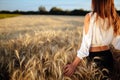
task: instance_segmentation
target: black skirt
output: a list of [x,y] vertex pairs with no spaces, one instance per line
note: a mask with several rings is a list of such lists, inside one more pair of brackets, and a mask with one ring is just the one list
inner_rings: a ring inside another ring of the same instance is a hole
[[90,53],[87,59],[88,59],[88,62],[94,62],[98,68],[100,68],[102,70],[104,68],[108,69],[111,73],[113,69],[113,58],[112,54],[110,50],[104,50],[106,51],[94,52],[90,52]]

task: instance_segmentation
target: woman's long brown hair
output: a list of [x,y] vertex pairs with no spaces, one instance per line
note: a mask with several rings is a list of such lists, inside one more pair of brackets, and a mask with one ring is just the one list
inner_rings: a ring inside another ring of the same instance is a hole
[[97,13],[97,16],[96,21],[98,17],[99,16],[104,19],[107,18],[108,18],[109,22],[109,24],[108,28],[111,26],[109,25],[113,25],[114,31],[115,34],[119,34],[120,36],[120,19],[119,15],[118,15],[114,5],[114,0],[92,0],[92,4],[93,14],[96,13]]

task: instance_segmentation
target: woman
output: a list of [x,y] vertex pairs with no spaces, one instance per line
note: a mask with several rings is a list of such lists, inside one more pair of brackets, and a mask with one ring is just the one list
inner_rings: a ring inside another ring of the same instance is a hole
[[81,61],[83,58],[88,56],[89,60],[91,60],[95,58],[96,56],[102,58],[101,64],[100,64],[97,66],[101,68],[99,69],[106,68],[111,71],[112,71],[113,65],[113,59],[112,54],[110,50],[109,45],[112,43],[115,48],[120,50],[120,20],[119,16],[116,11],[114,5],[114,0],[92,0],[92,12],[87,14],[85,17],[83,32],[83,37],[81,46],[77,53],[77,57],[75,59],[72,63],[65,66],[64,69],[64,74],[69,77],[72,76],[77,66]]

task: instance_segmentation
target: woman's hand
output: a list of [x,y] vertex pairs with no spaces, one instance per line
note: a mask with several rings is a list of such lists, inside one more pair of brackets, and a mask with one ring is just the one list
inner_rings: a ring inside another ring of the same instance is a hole
[[68,64],[64,67],[64,75],[70,77],[72,76],[75,71],[76,68],[80,61],[80,58],[76,57],[74,61],[72,62],[74,63]]
[[71,64],[67,64],[64,68],[64,75],[70,77],[72,76],[76,68],[72,63]]

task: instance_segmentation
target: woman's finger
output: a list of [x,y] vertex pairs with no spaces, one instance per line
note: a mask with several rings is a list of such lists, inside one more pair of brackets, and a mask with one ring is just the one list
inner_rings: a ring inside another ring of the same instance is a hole
[[69,71],[65,73],[65,76],[69,76],[70,72],[71,71]]
[[69,67],[69,65],[67,65],[64,67],[64,71],[62,72],[66,72],[66,71]]
[[74,71],[72,71],[70,75],[70,77],[73,75]]
[[68,72],[69,72],[69,67],[68,67],[64,70],[64,74]]
[[70,70],[66,73],[66,77],[67,76],[71,77],[72,73],[72,71]]

